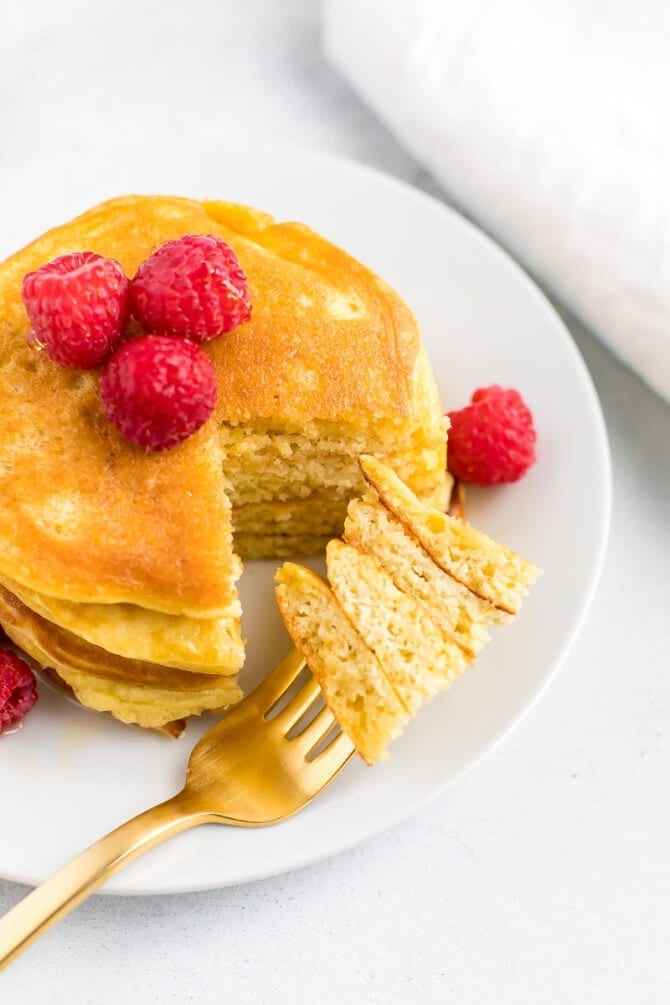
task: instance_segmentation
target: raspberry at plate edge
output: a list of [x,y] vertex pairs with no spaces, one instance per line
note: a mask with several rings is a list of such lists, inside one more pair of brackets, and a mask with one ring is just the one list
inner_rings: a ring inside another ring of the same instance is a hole
[[535,460],[536,434],[532,415],[518,391],[495,385],[475,391],[468,406],[448,413],[451,424],[448,440],[448,469],[461,482],[483,485],[491,485],[516,481],[531,467]]

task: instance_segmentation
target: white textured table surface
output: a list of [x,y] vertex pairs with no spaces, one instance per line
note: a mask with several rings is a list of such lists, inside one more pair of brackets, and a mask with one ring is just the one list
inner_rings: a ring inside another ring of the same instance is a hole
[[[591,615],[566,665],[540,704],[505,744],[421,815],[362,847],[304,871],[244,887],[175,898],[92,898],[0,977],[0,1000],[16,1003],[208,1002],[455,1002],[476,1005],[659,1003],[670,1001],[670,672],[670,587],[670,411],[575,323],[569,322],[601,396],[612,444],[614,487],[612,537],[602,582]],[[317,0],[191,1],[187,4],[29,0],[0,13],[0,171],[20,158],[40,156],[47,171],[50,151],[102,142],[149,142],[178,134],[179,140],[264,139],[319,147],[366,161],[434,191],[430,181],[321,59]],[[0,912],[10,908],[26,890],[0,881]],[[0,796],[0,827],[11,827],[11,809]]]

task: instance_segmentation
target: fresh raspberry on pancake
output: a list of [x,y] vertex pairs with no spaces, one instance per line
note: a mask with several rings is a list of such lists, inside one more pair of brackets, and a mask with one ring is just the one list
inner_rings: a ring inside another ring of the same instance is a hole
[[101,380],[101,395],[103,408],[108,418],[126,439],[147,451],[162,451],[178,445],[201,427],[212,413],[217,399],[217,385],[214,367],[204,350],[190,341],[169,336],[149,335],[124,343],[105,365]]
[[139,268],[131,284],[132,311],[146,332],[180,335],[194,342],[201,343],[226,333],[250,319],[251,303],[247,280],[234,251],[217,236],[190,234],[162,244]]
[[61,255],[27,275],[23,279],[22,295],[31,325],[29,344],[44,350],[51,359],[62,366],[84,370],[100,366],[119,343],[129,310],[129,281],[118,262],[89,251]]

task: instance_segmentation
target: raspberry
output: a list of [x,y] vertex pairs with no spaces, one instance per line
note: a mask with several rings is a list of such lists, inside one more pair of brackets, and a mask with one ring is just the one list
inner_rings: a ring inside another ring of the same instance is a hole
[[496,385],[473,392],[470,405],[448,414],[451,424],[448,443],[448,466],[451,473],[463,482],[485,485],[516,481],[534,464],[536,435],[531,413],[516,390],[508,390]]
[[179,335],[200,343],[226,333],[249,319],[252,310],[246,277],[233,250],[217,236],[186,235],[178,239],[167,241],[140,266],[131,284],[132,313],[147,331]]
[[79,252],[61,256],[26,275],[23,281],[22,296],[31,324],[29,343],[43,348],[51,359],[63,366],[78,369],[91,369],[101,365],[118,343],[129,312],[129,281],[116,261],[91,252]]
[[125,438],[148,451],[162,451],[179,444],[203,425],[213,411],[217,396],[216,374],[210,359],[202,349],[191,342],[169,336],[147,335],[122,345],[106,364],[101,377],[101,397],[105,414]]
[[10,651],[2,650],[0,654],[0,734],[20,721],[36,702],[38,698],[34,674],[26,662]]

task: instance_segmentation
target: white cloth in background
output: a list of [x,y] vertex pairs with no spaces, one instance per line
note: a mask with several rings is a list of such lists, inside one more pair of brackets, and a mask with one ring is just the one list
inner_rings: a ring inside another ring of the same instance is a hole
[[327,54],[367,102],[465,210],[473,215],[659,392],[670,399],[670,4],[657,0],[639,4],[609,0],[325,0],[324,43]]

